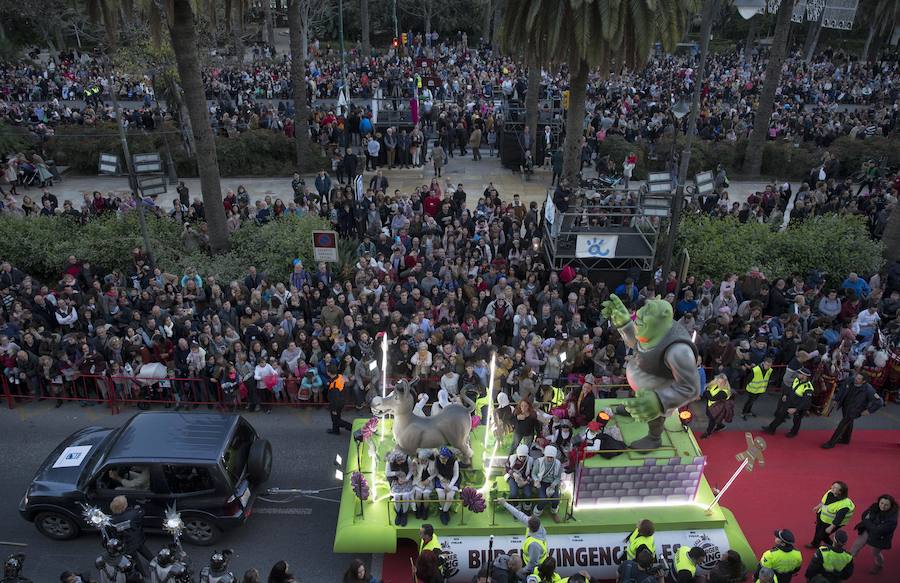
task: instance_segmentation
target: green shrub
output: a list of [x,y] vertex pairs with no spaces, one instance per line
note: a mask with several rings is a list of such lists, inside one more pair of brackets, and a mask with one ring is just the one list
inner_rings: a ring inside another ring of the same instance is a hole
[[743,273],[752,267],[760,268],[769,279],[790,275],[795,272],[805,274],[813,269],[821,269],[827,272],[832,283],[838,283],[848,272],[855,271],[866,274],[878,271],[882,265],[882,243],[870,240],[865,223],[857,217],[838,215],[827,215],[811,219],[781,232],[771,230],[768,225],[755,222],[741,223],[735,219],[713,219],[706,217],[687,217],[680,224],[676,248],[687,249],[690,255],[690,272],[700,278],[719,278],[728,273]]
[[[235,138],[217,137],[216,143],[221,176],[291,176],[296,170],[294,142],[283,134],[261,129],[243,132]],[[118,155],[122,161],[122,149],[117,127],[112,123],[104,123],[94,126],[60,126],[45,148],[58,165],[69,166],[75,173],[91,175],[97,173],[100,153],[112,153]],[[158,152],[165,161],[166,157],[165,149],[167,144],[179,177],[197,176],[195,159],[188,157],[178,134],[157,132],[129,131],[127,135],[131,154]],[[326,162],[317,146],[312,146],[302,157],[301,173],[316,173]],[[168,122],[164,127],[165,132],[175,132],[177,127]]]
[[616,166],[617,171],[621,172],[623,162],[631,152],[637,155],[638,161],[631,177],[636,180],[644,180],[647,176],[647,158],[646,153],[643,147],[637,144],[629,142],[622,136],[615,135],[611,135],[598,144],[597,153],[598,157],[603,157],[609,155]]
[[827,149],[838,159],[838,178],[851,177],[860,172],[863,161],[872,159],[879,161],[883,160],[885,165],[891,168],[900,167],[900,137],[875,137],[864,139],[853,138],[848,135],[835,140]]
[[[103,271],[119,270],[127,273],[131,268],[131,248],[143,246],[137,213],[131,212],[120,218],[112,215],[95,219],[84,226],[66,217],[30,218],[0,216],[0,257],[43,281],[54,283],[58,280],[68,256],[73,255]],[[180,275],[191,265],[204,277],[213,276],[226,281],[244,276],[250,264],[269,274],[276,280],[286,281],[292,268],[292,261],[299,257],[307,266],[313,263],[312,230],[330,229],[330,223],[316,216],[289,217],[261,226],[248,223],[231,236],[231,249],[228,253],[212,256],[203,252],[188,253],[182,242],[180,226],[175,222],[148,214],[146,218],[149,237],[157,265],[165,271]]]

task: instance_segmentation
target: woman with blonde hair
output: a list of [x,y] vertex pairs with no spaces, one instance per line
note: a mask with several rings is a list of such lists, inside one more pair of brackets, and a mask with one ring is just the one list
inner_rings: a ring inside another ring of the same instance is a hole
[[706,387],[705,396],[707,403],[707,410],[708,424],[706,432],[701,437],[701,439],[709,437],[714,432],[724,429],[726,423],[731,422],[734,410],[733,401],[734,395],[726,374],[718,374],[713,379]]

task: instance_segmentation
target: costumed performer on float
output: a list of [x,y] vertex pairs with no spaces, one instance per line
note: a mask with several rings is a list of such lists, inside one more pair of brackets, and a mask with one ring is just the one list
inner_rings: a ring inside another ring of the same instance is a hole
[[618,297],[614,295],[603,303],[602,314],[616,327],[628,346],[634,350],[634,355],[627,365],[626,372],[628,382],[636,395],[615,413],[630,415],[635,421],[648,423],[649,434],[628,445],[631,449],[647,450],[660,448],[666,414],[699,398],[700,390],[700,380],[696,362],[698,353],[695,345],[686,329],[674,320],[672,305],[661,299],[649,299],[637,312],[633,322],[629,311]]

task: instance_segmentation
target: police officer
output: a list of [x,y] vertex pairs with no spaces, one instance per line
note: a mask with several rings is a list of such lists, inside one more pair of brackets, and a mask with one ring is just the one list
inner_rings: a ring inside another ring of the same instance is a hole
[[757,569],[757,578],[762,569],[768,568],[774,571],[779,583],[789,583],[795,573],[799,572],[802,565],[802,554],[794,548],[795,538],[790,529],[775,530],[775,546],[764,552],[760,559]]
[[625,540],[627,544],[625,551],[626,560],[634,561],[642,547],[649,550],[654,559],[656,555],[656,551],[654,539],[655,527],[654,523],[646,518],[637,523],[636,527],[632,532]]
[[834,541],[830,546],[826,545],[820,547],[814,555],[805,573],[808,581],[818,576],[823,578],[829,583],[837,583],[848,580],[852,576],[854,568],[853,556],[843,548],[849,538],[845,531],[837,531],[834,536]]
[[846,483],[842,481],[835,481],[823,496],[820,503],[812,509],[817,513],[814,539],[805,547],[811,549],[817,548],[822,542],[827,540],[844,526],[850,522],[855,509],[854,503],[848,496],[848,488]]
[[675,554],[673,573],[676,583],[693,583],[697,580],[696,577],[697,565],[701,563],[705,560],[705,551],[699,547],[689,547],[682,545],[677,550]]
[[140,505],[130,506],[126,497],[121,495],[115,497],[110,504],[111,515],[110,520],[110,526],[115,536],[121,540],[124,547],[124,552],[132,557],[139,571],[144,575],[148,574],[146,566],[139,556],[149,562],[154,558],[146,546],[143,525],[144,511]]
[[766,392],[772,375],[772,367],[773,361],[772,357],[765,357],[761,363],[753,367],[751,371],[752,376],[746,387],[747,399],[742,410],[742,417],[745,421],[749,416],[756,417],[756,414],[752,412],[753,405],[760,396]]
[[523,579],[533,573],[535,569],[547,559],[549,555],[546,530],[538,516],[525,514],[511,504],[504,498],[499,498],[498,502],[515,518],[526,526],[525,536],[520,551],[524,565],[519,573],[520,578]]
[[761,428],[764,432],[774,435],[778,427],[786,420],[788,415],[793,415],[793,426],[787,437],[794,437],[798,434],[803,417],[811,406],[814,389],[810,380],[811,372],[804,367],[797,372],[797,376],[793,381],[790,389],[781,397],[772,422],[768,425]]

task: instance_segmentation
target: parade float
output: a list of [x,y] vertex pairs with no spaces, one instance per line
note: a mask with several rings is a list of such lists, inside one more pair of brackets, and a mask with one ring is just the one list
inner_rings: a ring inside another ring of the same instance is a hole
[[[495,399],[486,399],[486,406],[471,413],[462,405],[453,404],[428,417],[415,410],[417,398],[413,384],[399,380],[391,390],[383,367],[382,397],[375,400],[372,410],[381,416],[356,421],[346,458],[336,460],[336,476],[344,482],[334,544],[334,553],[395,553],[402,538],[418,544],[421,523],[432,523],[439,538],[447,581],[470,581],[492,556],[521,550],[526,529],[497,500],[510,497],[504,467],[512,446],[512,434],[503,432],[495,414]],[[715,493],[703,475],[706,459],[688,426],[689,414],[677,408],[698,397],[684,393],[680,404],[658,397],[663,406],[630,406],[650,398],[601,399],[596,401],[596,417],[573,436],[568,467],[559,492],[559,523],[543,515],[551,555],[557,560],[557,572],[564,577],[585,570],[598,579],[615,579],[627,537],[641,518],[653,520],[659,561],[671,563],[679,545],[697,546],[706,550],[706,560],[700,568],[710,569],[729,548],[738,551],[749,569],[755,566],[755,555],[731,512],[718,503],[730,483]],[[677,358],[694,357],[695,349],[671,320],[671,312],[654,305],[625,320],[619,308],[610,318],[632,345],[637,342],[637,357],[629,362],[628,377],[637,397],[681,383],[689,391],[699,391],[699,380],[679,377]],[[424,449],[451,446],[461,463],[461,482],[448,525],[441,524],[434,509],[441,502],[432,498],[427,503],[432,509],[430,519],[410,518],[399,525],[388,477],[388,455],[398,448],[413,459]],[[762,463],[763,442],[748,435],[748,450],[737,455],[735,476]],[[668,366],[655,368],[646,357],[653,350]],[[493,361],[490,368],[489,394],[496,397]],[[651,373],[664,376],[672,370],[676,378],[653,378]],[[607,443],[630,444],[620,449],[609,449]],[[534,445],[531,456],[541,456]]]

